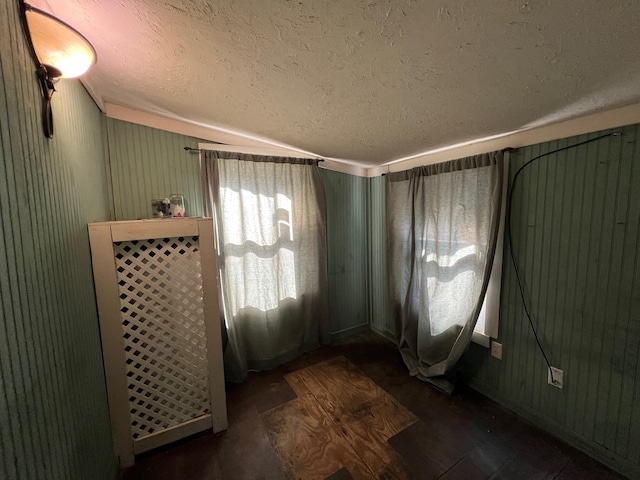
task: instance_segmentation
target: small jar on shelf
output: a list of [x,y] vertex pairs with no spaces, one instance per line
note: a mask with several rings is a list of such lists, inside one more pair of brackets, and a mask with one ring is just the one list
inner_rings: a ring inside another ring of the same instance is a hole
[[186,216],[185,202],[183,194],[171,194],[169,198],[170,204],[170,216],[173,218],[182,218]]

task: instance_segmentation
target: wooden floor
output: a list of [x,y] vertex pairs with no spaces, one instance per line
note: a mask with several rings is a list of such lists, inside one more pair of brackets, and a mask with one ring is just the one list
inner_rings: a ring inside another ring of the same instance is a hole
[[243,384],[227,386],[229,429],[218,434],[202,434],[138,458],[135,466],[121,472],[119,480],[282,479],[486,479],[617,479],[622,478],[582,453],[555,439],[474,391],[467,388],[448,396],[409,376],[394,345],[370,331],[336,345],[324,347],[269,372],[251,374]]

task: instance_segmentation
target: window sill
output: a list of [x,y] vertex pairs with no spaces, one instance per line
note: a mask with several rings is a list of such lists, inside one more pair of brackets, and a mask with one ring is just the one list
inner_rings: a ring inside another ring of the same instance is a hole
[[491,338],[488,336],[479,332],[475,331],[472,333],[472,337],[471,341],[486,348],[490,348],[490,346]]

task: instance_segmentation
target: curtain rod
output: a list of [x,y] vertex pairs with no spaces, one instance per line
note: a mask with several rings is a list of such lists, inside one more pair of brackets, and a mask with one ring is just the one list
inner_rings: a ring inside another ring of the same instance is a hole
[[[190,154],[197,154],[201,153],[201,149],[194,148],[186,146],[182,148]],[[310,158],[310,160],[314,160],[318,162],[322,162],[326,161],[324,159],[316,158]],[[221,145],[228,146],[225,144],[219,144]],[[308,158],[306,157],[298,157],[301,158]],[[293,157],[291,158],[295,158],[297,157]]]

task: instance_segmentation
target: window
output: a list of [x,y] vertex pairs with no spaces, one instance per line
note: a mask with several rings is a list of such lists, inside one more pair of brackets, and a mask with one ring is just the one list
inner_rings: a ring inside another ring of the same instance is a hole
[[316,162],[312,160],[218,151],[203,150],[201,162],[206,209],[215,219],[219,259],[221,295],[228,343],[225,352],[225,374],[228,381],[241,381],[249,370],[266,370],[316,347],[320,342],[329,340],[328,327],[326,273],[326,218],[323,187]]
[[501,286],[503,258],[503,249],[505,229],[508,183],[508,156],[505,156],[504,167],[504,176],[502,196],[501,215],[495,254],[491,275],[484,301],[472,338],[473,342],[489,348],[490,346],[490,338],[498,338],[498,328]]

